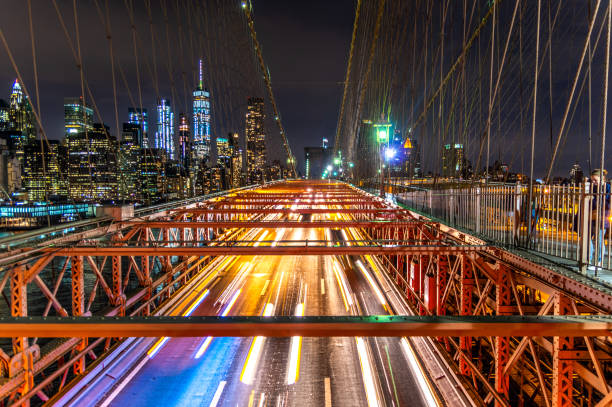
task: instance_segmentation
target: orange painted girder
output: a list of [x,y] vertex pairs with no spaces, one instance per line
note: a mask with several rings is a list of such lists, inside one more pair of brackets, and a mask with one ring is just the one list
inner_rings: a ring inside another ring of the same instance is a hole
[[[260,246],[238,246],[236,242],[222,242],[226,245],[186,247],[144,247],[136,246],[98,247],[92,246],[57,248],[51,248],[41,249],[42,252],[51,253],[56,256],[206,256],[239,255],[251,256],[258,255],[359,255],[375,254],[380,255],[417,254],[456,255],[471,252],[492,249],[488,246],[451,246],[435,245],[383,246],[379,245],[363,246],[326,246],[324,242],[308,242],[319,245],[283,246],[283,242],[278,242],[275,247],[265,245],[271,245],[272,241],[265,241],[259,242]],[[242,244],[253,244],[253,242],[242,242]],[[300,242],[296,240],[293,244]]]
[[299,336],[316,337],[354,336],[398,337],[403,336],[469,336],[473,337],[494,336],[514,337],[529,336],[609,336],[612,329],[612,319],[592,317],[555,317],[521,316],[511,317],[389,316],[341,317],[235,317],[198,316],[194,317],[137,317],[41,318],[0,318],[0,331],[2,336],[11,337],[23,336],[32,337],[201,337],[209,336],[222,337],[243,337],[260,336],[283,337]]

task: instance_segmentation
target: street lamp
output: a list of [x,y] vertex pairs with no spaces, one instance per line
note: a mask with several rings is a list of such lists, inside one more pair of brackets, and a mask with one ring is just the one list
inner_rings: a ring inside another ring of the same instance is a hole
[[384,177],[383,164],[384,160],[383,153],[384,155],[383,146],[389,143],[389,131],[392,124],[383,120],[373,124],[379,146],[380,158],[380,196],[383,197],[385,196],[384,181]]

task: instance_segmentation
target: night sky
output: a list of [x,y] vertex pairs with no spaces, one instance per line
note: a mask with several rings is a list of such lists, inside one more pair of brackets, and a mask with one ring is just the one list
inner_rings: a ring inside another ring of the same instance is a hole
[[[319,146],[323,137],[334,139],[351,36],[356,0],[313,0],[301,2],[274,0],[256,0],[254,4],[255,26],[271,76],[275,95],[292,150],[302,168],[304,146]],[[244,21],[234,17],[234,25],[227,25],[229,20],[209,20],[208,42],[220,38],[217,48],[209,47],[206,77],[212,84],[216,106],[213,112],[214,135],[234,131],[244,132],[244,115],[247,95],[265,96],[263,85],[255,79],[256,62],[249,50]],[[81,95],[79,75],[51,1],[33,0],[33,18],[37,50],[43,125],[50,140],[63,138],[63,98]],[[553,39],[552,126],[556,137],[586,33],[587,9],[582,1],[572,0],[563,7]],[[79,0],[78,4],[81,41],[85,70],[103,121],[116,133],[109,57],[104,28],[96,11],[94,0]],[[170,25],[170,59],[166,53],[165,32],[160,4],[165,0],[151,0],[158,41],[155,51],[158,64],[160,96],[173,97],[176,112],[189,111],[190,93],[195,84],[196,63],[185,44],[183,54],[179,56],[176,26]],[[520,162],[525,160],[526,138],[517,137],[517,92],[518,52],[514,41],[510,49],[500,98],[505,114],[501,121],[502,131],[492,136],[492,155],[513,163],[513,170],[520,171]],[[123,1],[109,1],[117,66],[123,69],[130,93],[117,72],[119,124],[127,120],[127,107],[132,105],[130,94],[135,98],[135,65],[129,21]],[[34,85],[26,0],[5,0],[0,24],[30,93],[34,94]],[[588,151],[584,136],[587,117],[584,95],[572,119],[568,134],[563,141],[555,173],[565,175],[575,161],[587,168]],[[154,132],[156,92],[151,77],[152,46],[148,38],[149,28],[144,1],[135,1],[136,25],[142,44],[140,63],[143,105],[149,109],[150,134]],[[543,173],[550,155],[548,84],[545,64],[539,87],[536,175]],[[602,77],[605,34],[593,59],[593,159],[600,155]],[[526,2],[523,26],[525,84],[528,93],[533,70],[534,2]],[[0,45],[0,97],[7,100],[15,74],[4,49]],[[439,159],[438,141],[430,129],[424,129],[421,142],[425,147],[425,171]],[[448,30],[444,66],[446,71],[461,50],[456,31]],[[502,1],[498,35],[505,38],[513,3]],[[268,122],[270,151],[273,158],[282,158],[278,131]],[[73,35],[72,0],[57,0],[69,32]],[[210,7],[220,4],[227,10],[239,11],[240,2],[232,0],[211,0],[200,3]],[[409,60],[410,50],[398,50],[400,67],[421,62]],[[432,34],[430,41],[429,69],[438,77],[431,59],[439,37]],[[175,23],[174,5],[189,3],[166,0],[171,22]],[[481,37],[483,53],[487,51],[490,28],[486,26]],[[473,142],[466,151],[469,158],[476,162],[477,143]],[[399,26],[410,25],[414,18],[410,13],[398,20]],[[172,61],[174,75],[170,81],[165,73],[168,59]],[[484,108],[489,75],[482,75]],[[475,46],[468,60],[474,70],[477,55]],[[545,9],[541,43],[547,40]],[[480,129],[475,129],[468,137],[477,141]],[[452,9],[449,21],[457,23],[456,10]],[[392,106],[395,112],[407,109],[405,104]],[[389,6],[416,4],[406,0]],[[527,115],[525,135],[531,129]],[[417,91],[420,96],[423,90],[417,82]],[[423,100],[418,100],[417,108],[422,109]],[[453,7],[459,9],[461,2],[454,2]],[[182,69],[188,73],[182,77],[178,72]],[[418,14],[419,22],[424,21],[424,15]],[[601,10],[596,32],[601,25]],[[558,3],[552,2],[552,14]],[[439,10],[434,8],[434,15],[439,17]],[[419,52],[424,44],[416,43]],[[222,59],[217,52],[227,53]],[[97,1],[104,8],[104,0]]]
[[[257,33],[272,79],[274,90],[292,150],[302,166],[304,146],[320,145],[323,137],[334,137],[354,15],[354,0],[316,1],[301,2],[297,8],[294,2],[275,0],[260,0],[254,3],[254,15]],[[43,124],[50,140],[63,138],[63,98],[81,94],[79,76],[55,11],[51,2],[33,1],[33,18],[37,49]],[[86,72],[103,119],[110,127],[113,134],[115,124],[108,51],[102,25],[92,0],[79,1],[79,10],[82,50]],[[0,23],[30,92],[34,95],[33,74],[26,1],[10,0],[3,5],[5,11],[0,16]],[[116,51],[127,77],[134,77],[133,61],[125,58],[131,56],[129,22],[122,2],[111,2],[113,36],[120,37],[115,43]],[[7,100],[15,75],[4,48],[0,46],[0,98]],[[131,105],[129,97],[117,73],[120,123],[127,120],[127,107]],[[149,110],[151,129],[155,126],[154,110],[156,97],[150,86],[143,82],[143,103]],[[73,31],[71,1],[59,1],[67,26]],[[144,37],[148,34],[144,7],[140,4],[135,7],[140,10],[142,23],[138,28]],[[184,110],[184,106],[179,104],[175,112]],[[183,90],[177,78],[177,88]],[[236,120],[244,120],[241,113]],[[163,24],[158,25],[163,35]],[[159,83],[163,94],[164,83]],[[271,144],[279,144],[278,139]]]

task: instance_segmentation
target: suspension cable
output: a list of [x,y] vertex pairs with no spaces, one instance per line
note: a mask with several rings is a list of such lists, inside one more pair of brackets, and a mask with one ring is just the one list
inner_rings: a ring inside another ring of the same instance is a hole
[[357,31],[359,21],[360,11],[362,0],[358,0],[356,8],[354,23],[348,61],[347,65],[347,69],[345,77],[343,94],[339,116],[336,131],[336,135],[334,143],[333,156],[335,157],[337,153],[344,114],[345,105],[347,93],[350,77],[354,51],[355,42]]
[[291,151],[281,120],[273,93],[269,72],[265,65],[260,45],[258,41],[254,27],[254,22],[251,13],[250,4],[244,8],[251,36],[265,82],[268,94],[273,110],[275,116],[274,119],[279,129],[292,173],[293,177],[297,177],[297,174],[295,164],[295,159]]

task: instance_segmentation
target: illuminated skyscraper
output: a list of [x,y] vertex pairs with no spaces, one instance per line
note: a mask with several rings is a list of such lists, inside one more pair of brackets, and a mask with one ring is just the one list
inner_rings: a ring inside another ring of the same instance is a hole
[[239,134],[237,133],[230,133],[229,137],[229,146],[231,154],[231,163],[230,167],[231,187],[235,188],[243,186],[244,182],[243,171],[243,151],[240,145]]
[[155,137],[155,148],[165,150],[170,159],[175,159],[174,136],[174,115],[171,106],[170,101],[163,98],[159,100],[157,108],[157,131]]
[[264,122],[265,118],[264,107],[264,102],[263,98],[249,98],[246,117],[246,140],[247,162],[247,176],[251,182],[258,182],[263,181],[263,175],[262,171],[266,163],[266,154],[265,135]]
[[200,58],[199,65],[199,83],[197,88],[193,92],[193,153],[194,159],[199,165],[201,161],[206,161],[210,158],[211,142],[211,130],[210,93],[203,85],[203,70],[202,61]]
[[190,133],[188,121],[186,116],[182,112],[179,116],[179,160],[182,165],[183,169],[190,169],[191,161],[192,148],[192,144],[190,140]]
[[119,197],[125,200],[134,201],[139,199],[140,185],[140,160],[142,153],[141,143],[142,137],[142,128],[140,124],[128,123],[123,123],[123,129],[119,152],[119,162],[118,187]]
[[84,104],[82,98],[64,98],[65,134],[73,134],[93,130],[93,110]]
[[67,196],[66,184],[65,180],[66,174],[65,162],[66,158],[66,147],[61,145],[59,141],[55,140],[48,140],[48,142],[42,143],[30,143],[25,148],[25,152],[24,185],[28,193],[28,199],[32,201],[46,201]]
[[144,109],[129,107],[128,112],[129,116],[128,123],[138,125],[141,127],[141,140],[139,140],[139,144],[141,148],[149,148],[148,129],[148,113],[146,108],[142,108]]
[[116,148],[116,138],[110,135],[108,126],[96,123],[90,132],[69,133],[67,136],[69,197],[78,201],[95,201],[117,199],[117,171]]
[[5,100],[1,99],[0,100],[0,131],[9,131],[11,126],[9,117],[9,113],[10,107],[6,102]]
[[217,165],[229,166],[232,153],[232,149],[230,145],[230,140],[233,136],[233,133],[229,133],[227,138],[221,137],[217,137],[216,143],[217,149]]
[[30,102],[24,94],[21,85],[18,80],[15,79],[9,101],[8,117],[9,123],[8,128],[17,136],[13,138],[13,147],[19,159],[23,165],[23,158],[25,146],[36,139],[36,126],[35,117]]
[[442,177],[459,177],[463,169],[463,157],[464,149],[463,144],[447,144],[443,146],[442,153]]

